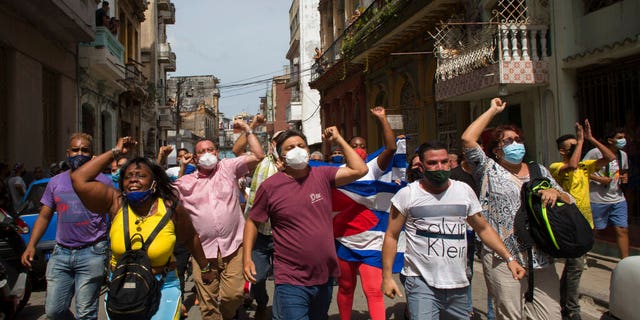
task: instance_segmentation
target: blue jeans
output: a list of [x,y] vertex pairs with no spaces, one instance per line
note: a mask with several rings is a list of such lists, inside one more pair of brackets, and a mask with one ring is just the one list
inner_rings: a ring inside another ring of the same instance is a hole
[[328,320],[328,312],[332,296],[332,278],[326,284],[313,286],[303,286],[284,284],[276,284],[275,291],[275,296],[274,300],[278,301],[279,310],[276,310],[281,318],[289,320]]
[[[46,278],[47,282],[47,287],[45,303],[45,310],[47,319],[98,319],[98,301],[101,287],[103,283],[108,257],[109,245],[108,241],[102,241],[83,249],[69,249],[56,245],[47,264]],[[69,309],[75,292],[75,317]]]
[[408,276],[410,277],[400,276],[405,288],[407,303],[410,311],[411,319],[430,320],[439,320],[442,312],[443,319],[469,319],[468,308],[467,286],[461,288],[449,289],[439,289],[428,285],[422,277],[418,276]]
[[266,306],[269,299],[266,289],[266,282],[269,272],[272,268],[272,262],[274,250],[273,245],[273,240],[272,236],[269,236],[258,233],[252,253],[252,259],[255,265],[256,271],[256,283],[252,285],[251,290],[258,306]]

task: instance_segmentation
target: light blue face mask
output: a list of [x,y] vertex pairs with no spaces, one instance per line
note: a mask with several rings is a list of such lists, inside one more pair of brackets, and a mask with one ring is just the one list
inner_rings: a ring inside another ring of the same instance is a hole
[[616,142],[616,147],[619,149],[621,149],[625,147],[627,142],[625,138],[621,138],[623,139],[617,139]]
[[515,142],[503,147],[504,160],[512,164],[517,164],[521,163],[526,151],[524,144]]
[[120,171],[122,170],[118,169],[114,174],[113,172],[111,176],[113,183],[117,184],[119,183],[120,175]]

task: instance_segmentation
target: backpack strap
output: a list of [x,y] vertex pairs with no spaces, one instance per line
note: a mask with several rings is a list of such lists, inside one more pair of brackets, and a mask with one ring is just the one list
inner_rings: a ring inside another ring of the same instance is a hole
[[161,231],[168,222],[172,215],[175,207],[171,205],[171,207],[167,209],[167,211],[158,224],[154,229],[147,239],[144,243],[141,249],[145,251],[146,251],[159,232]]
[[528,162],[530,163],[525,163],[527,166],[529,170],[530,181],[534,181],[535,180],[543,177],[541,171],[540,166],[537,162],[533,161]]
[[[168,222],[172,215],[174,210],[177,205],[176,201],[172,206],[168,208],[165,214],[149,236],[145,242],[143,239],[143,245],[141,249],[146,251],[159,232],[161,231]],[[125,246],[125,250],[131,250],[131,238],[129,230],[128,208],[128,204],[125,202],[123,206],[123,221]]]
[[533,302],[534,292],[534,278],[533,257],[532,246],[530,246],[527,251],[528,258],[527,265],[528,288],[526,292],[525,293],[525,301],[528,302]]

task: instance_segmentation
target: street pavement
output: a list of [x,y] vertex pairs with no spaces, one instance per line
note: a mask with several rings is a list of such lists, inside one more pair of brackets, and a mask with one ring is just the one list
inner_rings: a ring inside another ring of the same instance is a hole
[[[601,319],[603,315],[607,311],[609,298],[609,288],[611,273],[618,260],[608,257],[590,253],[587,257],[588,268],[583,273],[580,290],[581,294],[582,319],[587,320]],[[482,274],[482,265],[477,259],[474,264],[475,274],[473,280],[473,303],[475,315],[475,319],[486,319],[487,308],[486,303],[486,288]],[[32,293],[31,299],[23,311],[18,315],[18,319],[30,320],[45,319],[44,312],[44,289],[40,288]],[[353,320],[362,320],[369,319],[365,297],[359,286],[355,293],[352,317]],[[387,319],[403,319],[403,314],[406,303],[404,298],[389,299],[385,297]],[[191,293],[192,282],[188,280],[185,304],[190,307],[188,319],[195,320],[201,319],[198,307],[193,305],[195,294]],[[336,298],[337,287],[334,288],[333,298],[329,313],[329,320],[339,320]],[[246,310],[241,310],[239,320],[253,319],[253,307]],[[107,319],[101,302],[99,319]],[[560,275],[564,266],[561,260],[555,266]],[[267,286],[270,296],[273,291],[273,281],[268,281]]]

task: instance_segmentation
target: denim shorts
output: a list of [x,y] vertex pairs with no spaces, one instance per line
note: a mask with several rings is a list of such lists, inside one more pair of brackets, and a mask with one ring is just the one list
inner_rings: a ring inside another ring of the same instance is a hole
[[609,225],[617,227],[628,228],[628,209],[626,200],[616,203],[591,203],[592,212],[595,229],[600,230],[605,229]]

